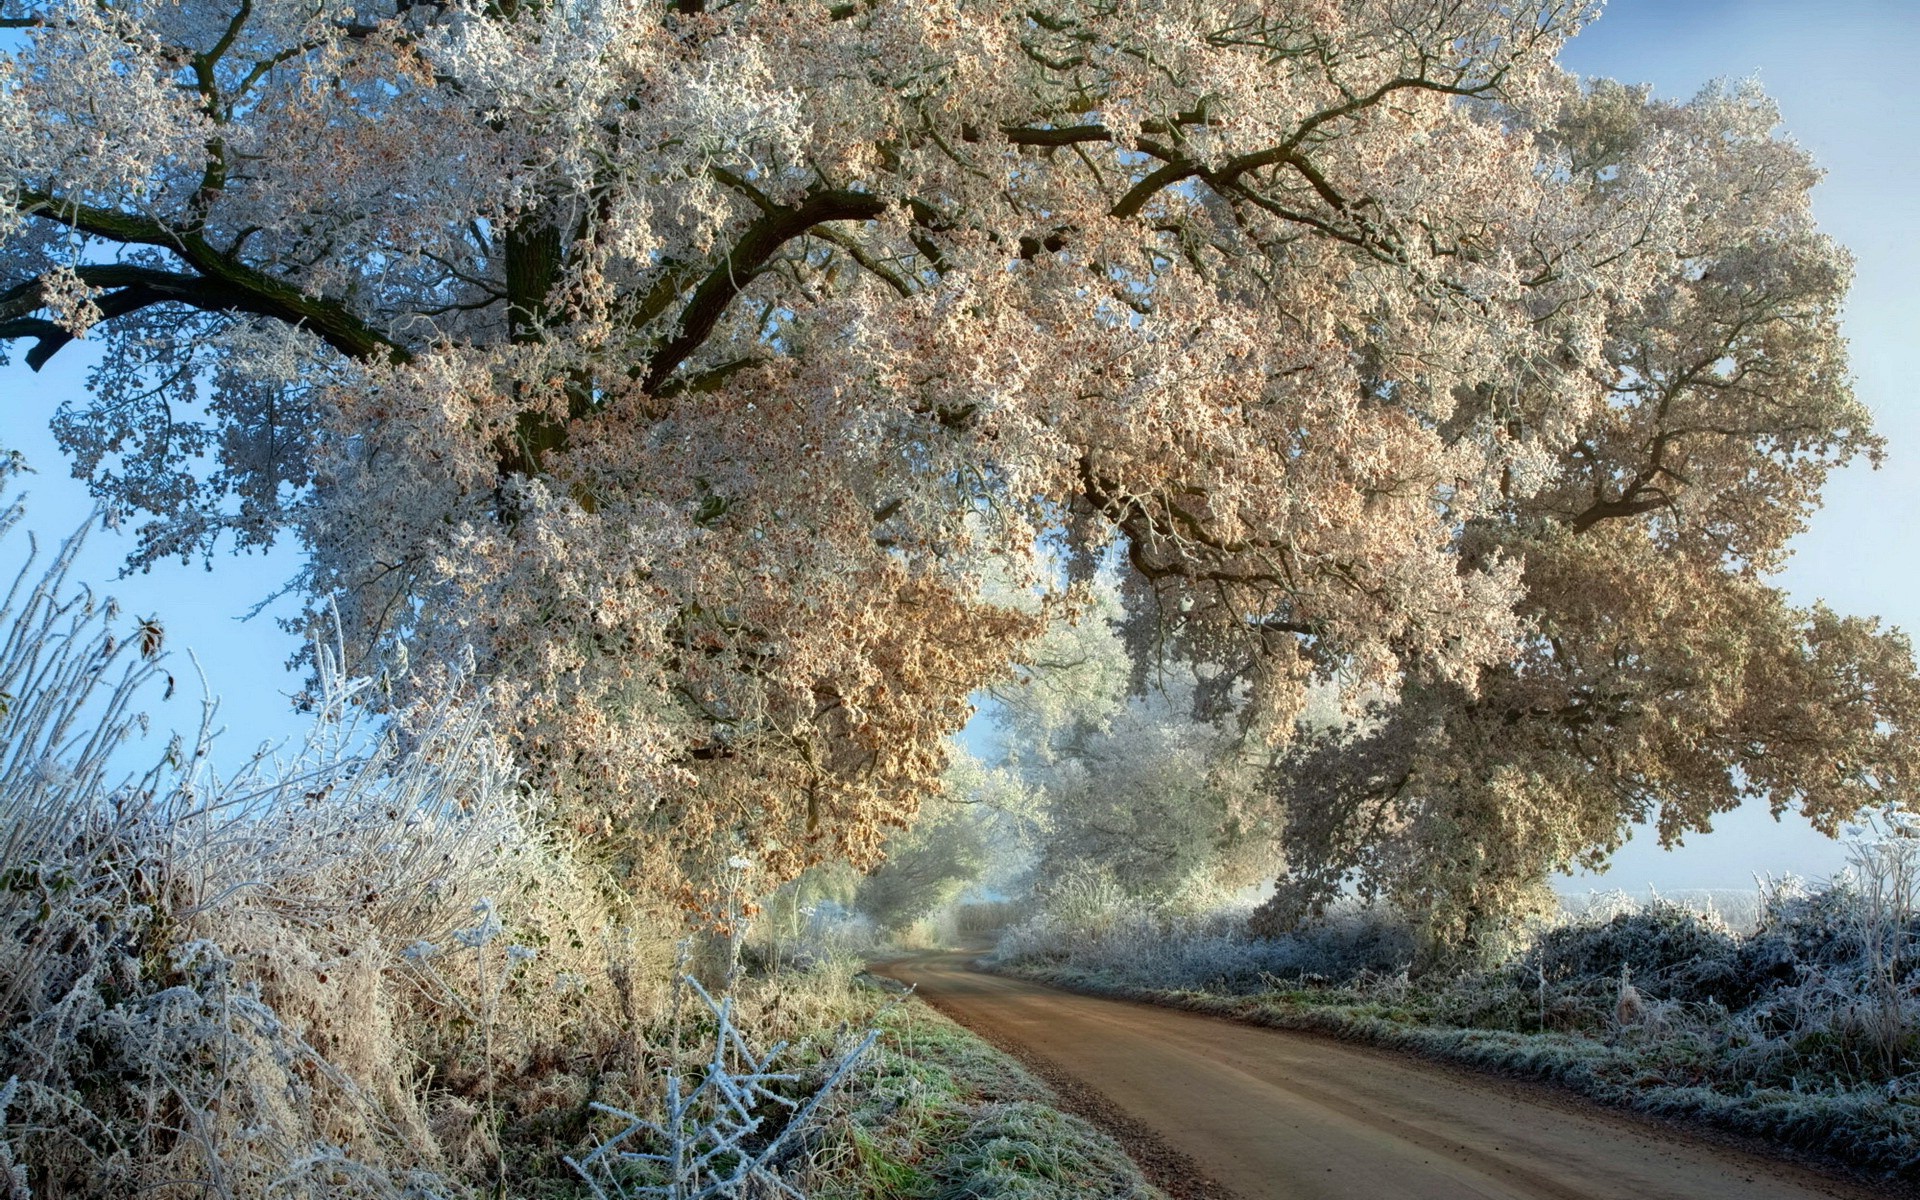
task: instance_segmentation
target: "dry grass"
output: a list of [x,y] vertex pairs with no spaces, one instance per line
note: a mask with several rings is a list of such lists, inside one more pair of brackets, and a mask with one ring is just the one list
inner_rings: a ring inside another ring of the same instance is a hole
[[198,736],[171,739],[149,769],[121,777],[146,725],[137,704],[170,679],[157,652],[114,608],[68,580],[76,538],[41,573],[30,559],[0,608],[0,998],[0,1076],[10,1101],[0,1131],[9,1183],[45,1197],[455,1196],[508,1185],[525,1195],[564,1175],[557,1153],[578,1143],[589,1101],[606,1096],[644,1105],[652,1082],[642,1051],[672,950],[548,830],[492,743],[482,710],[428,712],[377,730],[364,717],[365,682],[350,680],[322,653],[312,728],[304,743],[219,774],[205,720]]

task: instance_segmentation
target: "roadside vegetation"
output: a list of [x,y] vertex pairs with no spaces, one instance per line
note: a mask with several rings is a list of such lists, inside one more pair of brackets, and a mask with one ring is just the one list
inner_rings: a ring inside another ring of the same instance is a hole
[[737,862],[728,881],[736,911],[708,992],[675,924],[648,910],[566,838],[489,739],[484,708],[436,708],[378,725],[365,718],[366,689],[321,650],[307,740],[221,771],[211,708],[198,736],[143,739],[143,707],[175,687],[159,621],[134,619],[68,579],[74,541],[42,572],[30,563],[0,598],[0,1136],[0,1197],[158,1200],[657,1197],[781,1194],[827,1197],[1154,1197],[1113,1143],[1052,1107],[1046,1089],[997,1052],[922,1007],[863,980],[853,946],[822,919],[773,939],[774,914],[746,922],[752,864]]
[[1563,1085],[1608,1103],[1697,1120],[1888,1177],[1920,1180],[1920,919],[1913,905],[1920,841],[1898,835],[1859,846],[1851,872],[1820,887],[1780,881],[1763,889],[1753,925],[1736,929],[1716,914],[1660,899],[1589,905],[1580,915],[1538,922],[1479,963],[1429,961],[1413,925],[1380,909],[1343,907],[1297,932],[1267,939],[1248,934],[1248,906],[1189,911],[1141,904],[1099,874],[1082,874],[1044,892],[1029,917],[1005,931],[990,961],[1000,971],[1087,991],[1152,1001],[1276,1026],[1319,1031]]
[[995,740],[979,739],[950,775],[947,796],[895,842],[926,887],[905,889],[920,902],[908,906],[870,883],[845,895],[879,927],[930,943],[995,945],[995,969],[1065,986],[1338,1035],[1564,1085],[1604,1102],[1699,1121],[1884,1176],[1920,1178],[1920,834],[1901,807],[1885,807],[1854,843],[1852,870],[1830,883],[1775,882],[1736,905],[1615,897],[1557,906],[1543,876],[1512,893],[1481,892],[1483,920],[1437,923],[1355,872],[1339,899],[1275,929],[1269,881],[1319,860],[1291,835],[1297,814],[1327,800],[1318,790],[1300,791],[1301,750],[1368,736],[1339,687],[1318,690],[1300,719],[1295,746],[1263,751],[1206,714],[1214,679],[1191,664],[1165,660],[1144,672],[1119,597],[1094,581],[1105,606],[1077,624],[1055,623],[1043,638],[1049,668],[994,696]]
[[1017,1063],[925,1005],[915,1002],[887,1009],[877,1019],[885,1036],[876,1046],[871,1067],[850,1086],[825,1130],[812,1173],[805,1178],[817,1200],[891,1200],[895,1198],[1062,1200],[1097,1197],[1155,1200],[1161,1196],[1113,1140],[1081,1119],[1056,1109],[1051,1090]]

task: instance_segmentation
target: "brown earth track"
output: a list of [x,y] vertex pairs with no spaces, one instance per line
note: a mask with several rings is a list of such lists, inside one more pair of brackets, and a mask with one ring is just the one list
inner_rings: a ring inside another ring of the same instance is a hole
[[1694,1139],[1656,1123],[1602,1108],[1544,1087],[1484,1076],[1320,1036],[1251,1026],[1200,1014],[1077,994],[969,969],[971,954],[958,952],[914,957],[874,969],[908,984],[933,1006],[1024,1061],[1060,1090],[1067,1105],[1108,1128],[1158,1184],[1183,1200],[1492,1200],[1852,1200],[1908,1194],[1842,1182],[1776,1159]]

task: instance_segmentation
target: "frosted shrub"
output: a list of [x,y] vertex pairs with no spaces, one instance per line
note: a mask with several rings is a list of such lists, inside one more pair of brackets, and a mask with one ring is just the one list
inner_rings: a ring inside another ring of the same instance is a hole
[[1719,1000],[1731,1004],[1744,999],[1750,990],[1737,939],[1718,918],[1662,899],[1600,919],[1585,919],[1547,928],[1507,968],[1524,980],[1544,979],[1549,986],[1568,987],[1578,984],[1594,988],[1627,970],[1640,988],[1685,1001]]
[[1915,913],[1913,840],[1898,836],[1855,844],[1848,873],[1828,886],[1813,890],[1791,883],[1770,888],[1763,894],[1760,925],[1742,948],[1750,977],[1761,983],[1753,1004],[1735,1015],[1740,1062],[1759,1080],[1794,1086],[1812,1076],[1887,1083],[1903,1094],[1910,1090],[1916,1050],[1920,1050],[1920,919]]
[[1920,931],[1916,931],[1916,913],[1920,911],[1920,840],[1909,822],[1902,820],[1888,836],[1858,843],[1849,857],[1860,894],[1858,929],[1861,968],[1869,1003],[1860,1015],[1879,1056],[1882,1073],[1894,1073],[1902,1068],[1914,1038],[1916,987],[1920,966]]
[[1846,876],[1815,889],[1794,878],[1773,883],[1762,891],[1759,917],[1744,950],[1751,965],[1777,982],[1791,982],[1801,967],[1844,968],[1855,960],[1859,952],[1859,900],[1853,880]]
[[1414,943],[1409,927],[1386,914],[1361,908],[1337,909],[1308,930],[1273,938],[1254,938],[1247,933],[1251,905],[1225,906],[1199,912],[1162,908],[1126,898],[1109,880],[1071,877],[1042,896],[1033,915],[1003,932],[993,957],[1009,966],[1060,966],[1125,985],[1237,994],[1265,990],[1275,980],[1347,980],[1365,973],[1393,975],[1412,962]]
[[24,567],[0,614],[0,1073],[9,1103],[0,1128],[0,1184],[65,1197],[450,1197],[515,1170],[503,1143],[528,1147],[538,1114],[584,1112],[590,1088],[610,1096],[643,1094],[644,1076],[622,1036],[659,1007],[638,981],[664,976],[665,959],[542,825],[495,748],[479,710],[426,711],[386,732],[365,727],[356,702],[367,685],[347,679],[332,656],[321,653],[311,735],[287,754],[257,757],[229,777],[214,770],[208,733],[173,739],[152,769],[115,784],[116,750],[145,728],[134,704],[161,680],[157,625],[123,630],[115,607],[66,582],[77,539],[37,578]]
[[1794,1094],[1824,1092],[1903,1096],[1913,1090],[1920,980],[1912,954],[1916,929],[1911,891],[1899,877],[1908,860],[1868,847],[1857,850],[1852,871],[1817,889],[1789,879],[1763,888],[1754,929],[1735,935],[1716,916],[1660,900],[1637,905],[1623,901],[1543,931],[1529,948],[1502,967],[1449,980],[1429,997],[1427,1016],[1437,1023],[1470,1027],[1573,1032],[1630,1043],[1644,1076],[1736,1088],[1778,1088]]

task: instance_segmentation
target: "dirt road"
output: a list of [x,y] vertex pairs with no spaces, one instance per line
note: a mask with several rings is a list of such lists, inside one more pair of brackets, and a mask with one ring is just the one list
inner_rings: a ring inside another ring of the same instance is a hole
[[1789,1198],[1882,1196],[1777,1161],[1686,1139],[1649,1123],[1607,1112],[1540,1086],[1517,1084],[1312,1035],[1253,1027],[1198,1014],[1078,995],[970,970],[966,953],[903,960],[878,970],[906,982],[938,1009],[1033,1064],[1121,1133],[1123,1143],[1176,1194],[1259,1200],[1455,1200],[1468,1197],[1539,1200],[1785,1200]]

